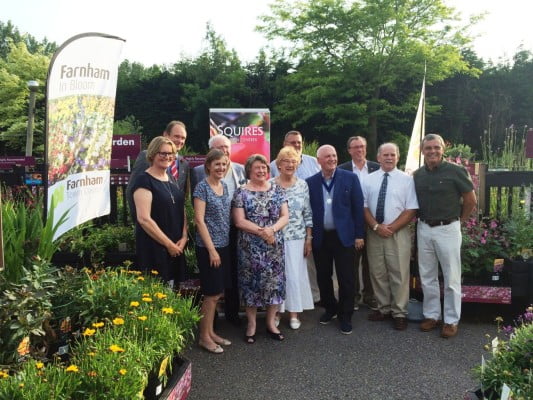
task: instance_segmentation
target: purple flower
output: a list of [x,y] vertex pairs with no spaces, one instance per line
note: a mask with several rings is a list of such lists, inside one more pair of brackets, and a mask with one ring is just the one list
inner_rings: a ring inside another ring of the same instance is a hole
[[496,221],[492,220],[490,224],[490,228],[495,229],[497,226],[498,228],[498,225]]
[[510,335],[514,332],[514,327],[510,325],[502,327],[502,329],[505,334]]

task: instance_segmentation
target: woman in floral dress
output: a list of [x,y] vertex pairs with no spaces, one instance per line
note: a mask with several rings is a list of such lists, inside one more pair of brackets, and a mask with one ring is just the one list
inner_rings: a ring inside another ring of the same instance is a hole
[[233,201],[233,217],[236,226],[239,230],[238,251],[238,279],[241,301],[245,305],[248,322],[245,337],[246,342],[250,344],[255,342],[257,307],[266,307],[266,329],[270,337],[276,340],[281,340],[285,338],[276,326],[275,321],[276,312],[285,299],[285,282],[284,243],[282,229],[288,222],[288,210],[286,197],[283,189],[277,185],[269,182],[269,165],[264,156],[258,154],[250,156],[245,165],[245,172],[249,183],[236,190]]

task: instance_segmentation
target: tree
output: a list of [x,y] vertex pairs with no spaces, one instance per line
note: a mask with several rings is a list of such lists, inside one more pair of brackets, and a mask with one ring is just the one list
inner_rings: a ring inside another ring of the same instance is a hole
[[291,44],[290,55],[300,62],[298,73],[291,78],[292,83],[302,88],[299,105],[289,99],[280,105],[286,115],[312,115],[323,99],[326,103],[319,128],[324,130],[333,125],[339,130],[363,128],[366,132],[370,154],[375,154],[380,120],[394,117],[412,110],[414,97],[407,93],[398,92],[398,88],[410,86],[412,94],[420,89],[417,83],[422,81],[425,61],[428,69],[426,81],[430,84],[459,72],[476,73],[461,56],[460,49],[470,41],[462,28],[455,28],[450,24],[457,21],[451,8],[445,6],[441,0],[311,0],[307,2],[276,0],[271,6],[272,15],[263,17],[263,24],[257,28],[271,39],[281,38]]
[[27,81],[36,80],[41,84],[41,88],[37,93],[36,113],[34,134],[36,151],[43,151],[44,135],[44,94],[42,89],[45,81],[50,60],[47,56],[41,53],[31,54],[23,42],[10,43],[6,59],[0,59],[0,106],[0,141],[8,148],[16,154],[22,154],[25,147],[29,90],[27,86]]

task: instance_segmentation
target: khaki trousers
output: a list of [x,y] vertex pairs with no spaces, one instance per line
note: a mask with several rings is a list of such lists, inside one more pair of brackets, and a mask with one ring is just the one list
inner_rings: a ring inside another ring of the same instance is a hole
[[391,238],[382,238],[375,232],[370,229],[367,230],[367,250],[370,274],[372,284],[375,296],[380,312],[384,314],[392,313],[393,317],[406,317],[407,313],[407,306],[409,298],[409,287],[411,244],[411,235],[408,225],[393,234]]

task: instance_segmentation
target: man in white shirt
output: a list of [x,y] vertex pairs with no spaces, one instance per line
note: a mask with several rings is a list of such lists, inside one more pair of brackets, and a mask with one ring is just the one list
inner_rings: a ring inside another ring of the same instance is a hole
[[[301,158],[301,162],[296,172],[297,177],[304,180],[320,171],[320,167],[315,157],[304,154],[302,154],[303,146],[303,135],[298,131],[293,130],[286,133],[283,146],[289,146],[293,147]],[[270,171],[271,177],[275,177],[279,175],[275,160],[270,163]]]
[[365,220],[368,226],[367,233],[367,250],[371,280],[378,305],[378,310],[374,311],[367,316],[370,321],[382,321],[391,317],[394,321],[394,329],[404,331],[407,327],[407,306],[409,298],[409,284],[411,245],[411,233],[408,226],[415,216],[418,206],[413,178],[396,168],[400,156],[398,146],[393,143],[384,143],[378,149],[377,157],[381,168],[367,177],[363,185]]
[[[380,168],[380,164],[366,159],[367,151],[367,143],[365,138],[361,136],[352,136],[347,141],[347,150],[351,157],[351,160],[340,165],[338,167],[355,173],[358,176],[362,189],[367,176]],[[370,277],[367,253],[365,247],[362,250],[356,253],[355,263],[356,273],[356,289],[355,310],[359,309],[359,304],[364,304],[372,310],[377,310],[377,303],[375,299],[374,293]],[[361,273],[359,273],[359,266],[361,266]]]

